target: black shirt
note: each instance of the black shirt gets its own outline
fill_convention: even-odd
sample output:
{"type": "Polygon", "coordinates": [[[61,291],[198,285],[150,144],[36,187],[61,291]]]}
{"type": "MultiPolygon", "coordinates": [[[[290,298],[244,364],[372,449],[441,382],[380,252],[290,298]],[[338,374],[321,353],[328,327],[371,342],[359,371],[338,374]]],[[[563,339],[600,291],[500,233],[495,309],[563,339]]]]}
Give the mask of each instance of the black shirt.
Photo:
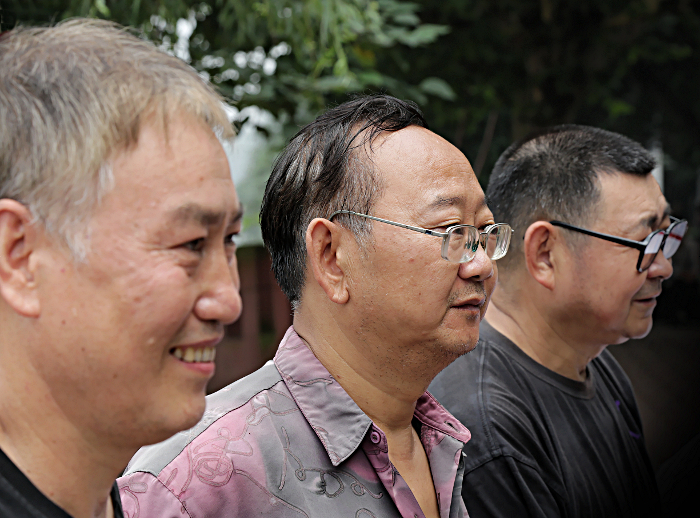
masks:
{"type": "Polygon", "coordinates": [[[571,380],[540,365],[484,321],[480,328],[481,338],[475,350],[455,361],[437,376],[428,389],[452,414],[470,429],[473,437],[464,448],[466,468],[462,495],[471,518],[490,516],[511,517],[627,517],[658,516],[659,498],[652,467],[645,448],[640,417],[629,379],[611,354],[606,350],[588,364],[586,382],[571,380]]]}
{"type": "MultiPolygon", "coordinates": [[[[67,513],[44,495],[11,461],[0,449],[0,518],[72,518],[67,513]]],[[[115,482],[112,488],[111,495],[114,508],[114,518],[123,518],[118,489],[115,482]]]]}

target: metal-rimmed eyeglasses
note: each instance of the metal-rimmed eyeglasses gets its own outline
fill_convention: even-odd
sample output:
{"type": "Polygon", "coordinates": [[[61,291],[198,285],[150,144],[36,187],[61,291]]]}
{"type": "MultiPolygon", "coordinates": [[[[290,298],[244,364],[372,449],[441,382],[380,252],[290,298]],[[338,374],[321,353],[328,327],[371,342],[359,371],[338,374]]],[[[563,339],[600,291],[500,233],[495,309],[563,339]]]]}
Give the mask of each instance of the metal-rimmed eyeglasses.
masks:
{"type": "Polygon", "coordinates": [[[650,233],[643,241],[637,241],[594,231],[579,227],[555,220],[550,221],[551,224],[557,226],[633,248],[639,250],[639,256],[636,269],[640,273],[646,271],[653,263],[659,251],[662,250],[665,258],[669,259],[676,253],[687,230],[688,224],[687,220],[681,220],[670,216],[671,224],[665,229],[660,229],[650,233]]]}
{"type": "Polygon", "coordinates": [[[456,225],[447,227],[445,232],[441,232],[404,224],[348,210],[334,211],[328,218],[330,222],[337,214],[351,214],[433,236],[442,238],[441,256],[445,260],[456,263],[465,263],[471,261],[475,256],[480,243],[490,260],[496,260],[505,256],[508,250],[512,234],[512,228],[507,223],[498,223],[489,225],[482,231],[471,225],[456,225]]]}

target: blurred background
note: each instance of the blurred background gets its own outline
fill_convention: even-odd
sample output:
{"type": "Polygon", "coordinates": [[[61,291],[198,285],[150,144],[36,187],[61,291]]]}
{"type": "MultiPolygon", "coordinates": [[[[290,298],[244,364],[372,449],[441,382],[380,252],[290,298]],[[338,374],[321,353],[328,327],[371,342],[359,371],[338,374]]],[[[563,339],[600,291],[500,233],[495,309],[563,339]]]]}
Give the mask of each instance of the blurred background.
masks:
{"type": "Polygon", "coordinates": [[[355,93],[385,92],[420,104],[433,130],[464,151],[484,187],[495,160],[511,142],[537,128],[562,123],[586,124],[620,132],[642,143],[654,153],[660,166],[654,173],[672,206],[674,215],[690,220],[690,230],[674,260],[675,274],[666,284],[655,313],[655,326],[648,337],[610,348],[629,375],[637,393],[652,461],[657,468],[700,432],[700,138],[700,2],[685,0],[361,0],[163,0],[0,0],[0,31],[20,25],[48,24],[73,16],[103,17],[134,28],[165,50],[188,62],[228,98],[230,116],[240,132],[233,146],[227,149],[235,182],[246,209],[239,259],[244,307],[242,318],[230,327],[217,355],[217,374],[208,387],[214,391],[251,372],[274,355],[278,341],[292,321],[290,306],[271,275],[269,256],[261,244],[258,216],[261,197],[274,157],[295,132],[331,105],[342,102],[355,93]]]}

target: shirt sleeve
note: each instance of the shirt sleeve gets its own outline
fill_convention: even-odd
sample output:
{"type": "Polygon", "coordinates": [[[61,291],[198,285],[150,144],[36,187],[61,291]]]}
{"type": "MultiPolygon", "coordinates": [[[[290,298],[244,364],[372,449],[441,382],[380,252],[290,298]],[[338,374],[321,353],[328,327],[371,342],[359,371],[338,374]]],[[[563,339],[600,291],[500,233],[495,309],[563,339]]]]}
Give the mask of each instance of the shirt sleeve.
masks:
{"type": "Polygon", "coordinates": [[[498,456],[465,474],[462,495],[470,518],[510,518],[515,517],[558,518],[566,516],[565,499],[548,485],[536,469],[509,456],[498,456]]]}
{"type": "Polygon", "coordinates": [[[136,472],[131,475],[118,479],[119,490],[124,518],[148,518],[152,517],[165,518],[190,518],[188,511],[181,501],[152,474],[143,472],[136,472]]]}

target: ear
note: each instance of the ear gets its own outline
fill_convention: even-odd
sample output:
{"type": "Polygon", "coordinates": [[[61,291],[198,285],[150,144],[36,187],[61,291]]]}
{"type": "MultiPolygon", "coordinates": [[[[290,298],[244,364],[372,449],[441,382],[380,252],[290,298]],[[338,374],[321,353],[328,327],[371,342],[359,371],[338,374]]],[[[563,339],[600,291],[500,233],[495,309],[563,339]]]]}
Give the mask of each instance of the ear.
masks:
{"type": "Polygon", "coordinates": [[[0,199],[0,295],[18,314],[28,317],[38,317],[40,312],[39,300],[35,282],[34,262],[32,257],[37,241],[37,232],[32,215],[28,208],[15,200],[7,199],[0,199]]]}
{"type": "Polygon", "coordinates": [[[555,285],[555,269],[556,263],[553,252],[557,239],[552,225],[545,221],[537,221],[529,226],[525,233],[523,244],[526,268],[532,277],[543,286],[549,290],[553,290],[555,285]]]}
{"type": "Polygon", "coordinates": [[[306,247],[310,268],[316,281],[331,301],[340,304],[346,303],[349,299],[349,292],[347,288],[345,272],[340,264],[343,252],[341,245],[342,230],[340,226],[322,218],[314,218],[307,228],[306,237],[306,247]]]}

